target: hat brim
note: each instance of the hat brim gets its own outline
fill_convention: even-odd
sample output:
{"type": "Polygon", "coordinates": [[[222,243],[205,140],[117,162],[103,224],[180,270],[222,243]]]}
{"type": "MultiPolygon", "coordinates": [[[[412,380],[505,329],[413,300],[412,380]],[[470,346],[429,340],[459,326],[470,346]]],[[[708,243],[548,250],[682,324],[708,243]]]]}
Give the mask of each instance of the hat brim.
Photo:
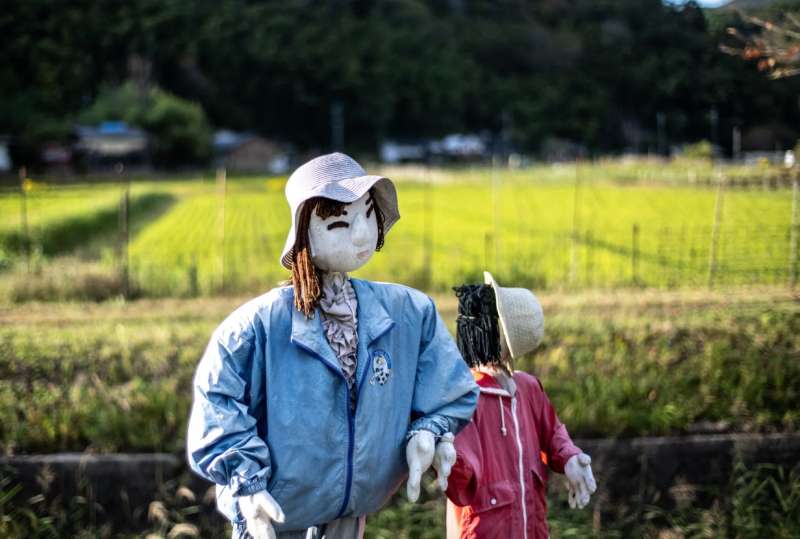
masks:
{"type": "MultiPolygon", "coordinates": [[[[345,203],[351,203],[359,199],[374,186],[377,202],[384,215],[384,236],[400,217],[397,193],[393,182],[388,177],[372,175],[359,176],[334,182],[321,184],[318,189],[309,193],[305,200],[316,197],[322,197],[345,203]]],[[[305,201],[298,205],[294,215],[292,215],[292,223],[283,248],[280,261],[285,268],[291,270],[293,265],[293,254],[296,237],[297,223],[305,201]]]]}
{"type": "Polygon", "coordinates": [[[508,288],[499,286],[489,272],[484,271],[484,282],[492,287],[494,291],[499,320],[511,357],[516,359],[536,349],[542,340],[544,333],[544,318],[540,302],[531,291],[523,288],[508,288]]]}

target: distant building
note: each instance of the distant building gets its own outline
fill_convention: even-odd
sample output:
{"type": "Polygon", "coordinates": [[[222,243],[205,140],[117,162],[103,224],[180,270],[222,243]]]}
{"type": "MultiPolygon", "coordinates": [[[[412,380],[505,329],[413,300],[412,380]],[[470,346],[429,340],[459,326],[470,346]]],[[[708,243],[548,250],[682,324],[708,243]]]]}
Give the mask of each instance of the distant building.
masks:
{"type": "Polygon", "coordinates": [[[786,150],[794,147],[798,138],[798,132],[785,125],[773,123],[754,126],[744,130],[741,143],[742,152],[741,157],[746,164],[756,164],[768,162],[772,164],[783,164],[786,150]]]}
{"type": "Polygon", "coordinates": [[[281,174],[286,173],[290,166],[289,154],[283,146],[250,133],[239,133],[228,130],[220,130],[215,133],[213,143],[216,166],[223,166],[231,171],[243,172],[281,174]]]}
{"type": "Polygon", "coordinates": [[[394,140],[387,140],[382,143],[380,149],[380,158],[382,162],[387,163],[416,162],[423,161],[427,156],[427,143],[423,141],[412,142],[408,141],[403,142],[394,140]]]}
{"type": "Polygon", "coordinates": [[[11,170],[12,166],[9,150],[8,142],[8,138],[0,135],[0,173],[7,172],[11,170]]]}
{"type": "Polygon", "coordinates": [[[433,141],[429,144],[429,150],[432,155],[441,157],[452,160],[474,160],[483,158],[488,155],[488,148],[484,137],[474,134],[450,134],[439,140],[433,141]]]}
{"type": "Polygon", "coordinates": [[[78,139],[75,145],[75,151],[82,163],[91,168],[113,166],[119,163],[130,165],[146,165],[148,161],[148,151],[149,139],[145,132],[137,128],[131,127],[124,122],[108,121],[96,126],[77,126],[76,133],[78,139]]]}

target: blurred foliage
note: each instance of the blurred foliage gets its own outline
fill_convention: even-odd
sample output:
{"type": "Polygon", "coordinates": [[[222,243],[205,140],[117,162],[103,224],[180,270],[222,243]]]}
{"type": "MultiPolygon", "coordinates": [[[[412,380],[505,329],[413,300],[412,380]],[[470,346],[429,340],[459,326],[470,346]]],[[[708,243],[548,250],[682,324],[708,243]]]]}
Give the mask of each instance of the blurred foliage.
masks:
{"type": "Polygon", "coordinates": [[[680,156],[690,159],[709,160],[713,158],[713,148],[710,142],[706,140],[703,140],[696,143],[685,146],[680,156]]]}
{"type": "Polygon", "coordinates": [[[800,536],[800,466],[788,470],[783,467],[771,465],[762,465],[750,468],[740,464],[735,477],[735,496],[732,503],[733,525],[737,532],[737,537],[744,539],[755,539],[765,537],[787,539],[800,536]]]}
{"type": "Polygon", "coordinates": [[[153,86],[139,87],[130,81],[116,87],[103,87],[92,105],[79,114],[79,121],[86,124],[95,125],[107,121],[123,121],[131,125],[143,128],[151,137],[151,154],[156,164],[163,165],[174,165],[186,163],[202,163],[207,161],[211,154],[211,130],[204,111],[199,104],[190,102],[153,86]]]}
{"type": "MultiPolygon", "coordinates": [[[[455,131],[506,130],[512,143],[525,150],[534,150],[548,137],[567,139],[597,151],[657,149],[657,115],[665,117],[663,143],[710,138],[709,110],[719,113],[718,133],[728,133],[733,125],[752,126],[776,122],[796,130],[800,117],[797,101],[800,80],[768,83],[754,66],[719,51],[727,26],[747,29],[748,23],[732,9],[704,10],[692,1],[681,5],[654,0],[516,2],[405,0],[390,2],[353,1],[309,4],[301,1],[132,0],[124,3],[34,0],[10,4],[0,17],[0,32],[5,38],[0,76],[0,132],[15,135],[14,154],[22,154],[30,141],[43,138],[42,127],[63,123],[100,97],[107,85],[133,78],[202,105],[214,125],[255,131],[309,148],[329,147],[331,109],[342,106],[347,148],[373,151],[384,136],[421,138],[455,131]]],[[[772,3],[752,13],[768,18],[778,10],[799,6],[796,1],[772,3]]],[[[728,147],[729,136],[719,138],[728,147]]]]}
{"type": "Polygon", "coordinates": [[[792,308],[787,312],[776,309],[753,314],[710,312],[706,320],[689,328],[676,319],[665,324],[649,318],[640,326],[620,327],[611,321],[590,323],[586,320],[551,320],[543,349],[533,358],[521,364],[523,368],[540,376],[564,423],[578,436],[588,437],[662,435],[686,432],[701,421],[720,424],[723,430],[744,431],[795,431],[800,425],[800,314],[792,308]]]}

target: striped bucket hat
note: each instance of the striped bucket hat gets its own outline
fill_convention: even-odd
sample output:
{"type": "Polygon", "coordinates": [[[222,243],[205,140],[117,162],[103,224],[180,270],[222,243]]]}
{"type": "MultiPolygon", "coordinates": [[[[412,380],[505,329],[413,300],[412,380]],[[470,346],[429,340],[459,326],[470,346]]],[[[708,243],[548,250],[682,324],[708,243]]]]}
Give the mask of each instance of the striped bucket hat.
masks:
{"type": "Polygon", "coordinates": [[[296,237],[296,226],[304,201],[314,197],[322,197],[346,203],[350,203],[358,199],[374,186],[377,202],[384,215],[384,235],[400,217],[396,189],[391,180],[382,176],[370,175],[352,158],[342,153],[332,153],[315,158],[300,166],[289,178],[285,188],[285,194],[290,207],[292,222],[281,256],[281,264],[288,269],[292,269],[293,249],[296,237]]]}
{"type": "Polygon", "coordinates": [[[536,349],[542,341],[544,336],[544,317],[541,305],[537,297],[529,290],[522,288],[512,288],[499,286],[490,273],[485,270],[484,275],[484,282],[494,290],[499,320],[512,359],[516,359],[536,349]]]}

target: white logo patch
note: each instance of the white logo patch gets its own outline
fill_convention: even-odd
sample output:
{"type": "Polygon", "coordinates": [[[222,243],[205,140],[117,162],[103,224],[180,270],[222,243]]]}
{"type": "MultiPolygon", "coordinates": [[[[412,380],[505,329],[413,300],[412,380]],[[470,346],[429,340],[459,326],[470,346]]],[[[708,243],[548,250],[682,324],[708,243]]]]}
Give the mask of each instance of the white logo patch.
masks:
{"type": "Polygon", "coordinates": [[[381,350],[376,350],[373,354],[372,364],[373,370],[373,375],[371,378],[369,383],[373,385],[376,383],[381,386],[387,383],[392,373],[391,365],[391,361],[387,353],[381,350]]]}

